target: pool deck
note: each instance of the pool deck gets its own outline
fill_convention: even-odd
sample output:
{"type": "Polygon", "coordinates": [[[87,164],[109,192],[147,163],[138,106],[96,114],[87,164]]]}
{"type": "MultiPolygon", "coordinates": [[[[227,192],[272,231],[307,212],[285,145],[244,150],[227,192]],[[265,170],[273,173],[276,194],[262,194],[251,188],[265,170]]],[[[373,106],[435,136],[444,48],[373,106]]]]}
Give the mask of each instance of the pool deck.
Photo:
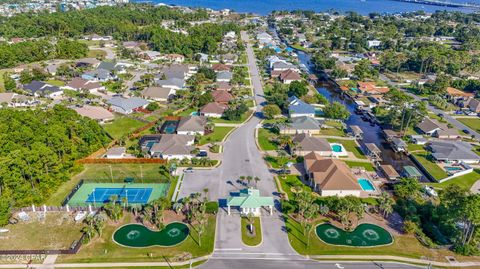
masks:
{"type": "Polygon", "coordinates": [[[356,167],[352,168],[352,172],[357,179],[366,179],[370,181],[374,186],[375,187],[375,191],[366,191],[362,190],[359,197],[364,198],[373,197],[381,195],[381,186],[388,181],[387,179],[381,176],[376,172],[370,172],[365,170],[361,168],[354,168],[356,167]]]}

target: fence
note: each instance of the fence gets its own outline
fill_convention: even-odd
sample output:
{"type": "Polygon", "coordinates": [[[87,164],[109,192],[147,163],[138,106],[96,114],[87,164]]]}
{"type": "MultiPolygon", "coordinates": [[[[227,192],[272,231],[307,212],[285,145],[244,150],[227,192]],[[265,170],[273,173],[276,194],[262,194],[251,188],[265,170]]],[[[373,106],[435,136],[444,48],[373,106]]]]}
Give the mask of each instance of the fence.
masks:
{"type": "Polygon", "coordinates": [[[162,164],[166,164],[167,160],[163,159],[153,158],[132,158],[112,159],[100,158],[98,159],[81,159],[77,161],[77,163],[84,164],[112,164],[133,163],[149,163],[162,164]]]}
{"type": "Polygon", "coordinates": [[[66,206],[70,200],[80,187],[84,184],[84,180],[82,179],[71,191],[65,199],[62,204],[64,206],[66,206]]]}

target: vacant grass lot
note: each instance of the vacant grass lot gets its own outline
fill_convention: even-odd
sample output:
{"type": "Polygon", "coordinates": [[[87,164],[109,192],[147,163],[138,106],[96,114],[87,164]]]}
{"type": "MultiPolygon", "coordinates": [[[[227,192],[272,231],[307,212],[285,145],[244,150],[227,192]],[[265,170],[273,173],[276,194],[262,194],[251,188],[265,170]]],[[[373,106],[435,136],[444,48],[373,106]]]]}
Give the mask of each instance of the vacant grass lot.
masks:
{"type": "Polygon", "coordinates": [[[448,177],[448,174],[440,167],[434,162],[428,159],[428,153],[425,151],[418,151],[411,154],[422,164],[422,165],[430,174],[432,176],[437,180],[439,180],[448,177]]]}
{"type": "Polygon", "coordinates": [[[68,249],[75,240],[79,240],[81,236],[81,230],[84,225],[81,223],[76,223],[73,216],[66,212],[48,212],[44,220],[39,219],[40,212],[35,213],[29,212],[30,221],[25,222],[21,221],[14,225],[8,225],[2,228],[10,229],[8,233],[4,233],[0,235],[0,250],[34,250],[45,249],[49,250],[60,249],[68,249]]]}
{"type": "Polygon", "coordinates": [[[164,261],[167,259],[171,261],[187,257],[192,257],[192,258],[204,256],[210,254],[213,250],[215,234],[215,226],[216,220],[215,216],[209,216],[207,228],[201,239],[201,246],[199,246],[198,234],[193,226],[189,226],[190,230],[190,234],[184,242],[174,247],[159,247],[135,248],[123,247],[113,242],[112,237],[115,230],[122,225],[135,222],[132,214],[127,214],[123,219],[117,223],[108,223],[103,232],[102,236],[83,246],[76,255],[63,255],[56,260],[59,262],[72,263],[79,262],[83,263],[106,262],[135,262],[164,261]]]}
{"type": "Polygon", "coordinates": [[[333,143],[339,143],[343,145],[345,147],[346,151],[351,152],[355,155],[354,156],[360,159],[367,159],[367,158],[363,153],[360,147],[356,142],[355,140],[338,139],[334,139],[328,138],[328,142],[333,143]]]}
{"type": "Polygon", "coordinates": [[[457,118],[457,120],[468,126],[470,128],[474,130],[475,131],[480,132],[480,118],[457,118]]]}
{"type": "Polygon", "coordinates": [[[46,202],[47,205],[60,205],[73,188],[79,183],[81,179],[92,180],[101,180],[104,182],[112,182],[110,174],[110,167],[112,168],[113,182],[122,182],[127,177],[133,177],[137,183],[142,183],[142,175],[144,182],[165,182],[159,172],[159,164],[85,164],[83,171],[73,177],[68,181],[61,185],[55,193],[46,202]]]}
{"type": "Polygon", "coordinates": [[[56,86],[61,87],[65,85],[65,82],[61,81],[62,80],[50,79],[52,80],[47,80],[46,83],[56,86]]]}
{"type": "Polygon", "coordinates": [[[474,183],[478,180],[480,180],[480,170],[478,169],[474,169],[474,171],[468,174],[454,178],[445,182],[441,183],[431,183],[427,184],[430,185],[436,188],[444,188],[448,186],[453,184],[470,189],[474,183]]]}
{"type": "Polygon", "coordinates": [[[110,123],[103,125],[104,128],[107,132],[111,136],[115,139],[119,139],[123,136],[128,134],[145,125],[146,124],[137,120],[122,116],[120,116],[110,123]]]}
{"type": "Polygon", "coordinates": [[[107,54],[105,51],[101,50],[89,50],[87,53],[87,57],[94,58],[105,58],[107,54]]]}
{"type": "Polygon", "coordinates": [[[261,129],[258,129],[258,143],[260,147],[261,150],[266,151],[272,150],[276,150],[278,149],[278,145],[270,141],[276,134],[275,134],[268,129],[263,128],[259,128],[261,129]]]}
{"type": "Polygon", "coordinates": [[[294,193],[292,192],[292,188],[296,187],[300,187],[304,192],[311,192],[312,190],[309,186],[305,185],[301,180],[299,176],[293,175],[287,175],[284,177],[278,177],[278,181],[279,181],[283,191],[286,193],[289,199],[293,199],[294,197],[294,193]]]}
{"type": "Polygon", "coordinates": [[[215,127],[213,132],[207,135],[202,136],[199,142],[199,145],[203,145],[208,143],[215,142],[217,143],[222,141],[225,137],[234,127],[215,127]]]}
{"type": "Polygon", "coordinates": [[[245,245],[250,246],[255,246],[259,245],[262,241],[262,232],[260,218],[258,217],[254,217],[253,220],[254,232],[255,230],[255,236],[250,236],[249,230],[248,230],[247,226],[249,223],[247,218],[242,216],[241,221],[241,226],[242,240],[245,245]]]}

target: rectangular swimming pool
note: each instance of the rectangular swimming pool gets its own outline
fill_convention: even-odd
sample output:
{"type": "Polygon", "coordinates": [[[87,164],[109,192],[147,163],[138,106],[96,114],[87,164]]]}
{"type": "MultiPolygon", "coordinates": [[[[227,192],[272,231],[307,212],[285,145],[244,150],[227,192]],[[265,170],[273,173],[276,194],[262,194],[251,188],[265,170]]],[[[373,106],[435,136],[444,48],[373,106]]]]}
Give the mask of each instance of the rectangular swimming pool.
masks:
{"type": "Polygon", "coordinates": [[[446,166],[444,167],[446,171],[453,172],[464,170],[460,167],[446,166]]]}
{"type": "Polygon", "coordinates": [[[359,178],[358,181],[359,184],[364,191],[375,191],[375,187],[374,187],[373,183],[370,182],[370,180],[362,178],[359,178]]]}

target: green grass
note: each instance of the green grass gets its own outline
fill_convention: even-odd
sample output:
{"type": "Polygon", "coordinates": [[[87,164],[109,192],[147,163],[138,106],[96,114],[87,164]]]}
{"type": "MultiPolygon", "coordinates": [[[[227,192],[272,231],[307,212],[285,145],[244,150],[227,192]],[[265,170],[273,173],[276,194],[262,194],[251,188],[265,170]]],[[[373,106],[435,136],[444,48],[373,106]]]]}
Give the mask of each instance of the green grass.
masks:
{"type": "Polygon", "coordinates": [[[375,171],[375,169],[371,163],[367,162],[363,162],[349,161],[345,161],[345,162],[350,168],[357,167],[361,167],[365,168],[366,171],[375,171]]]}
{"type": "MultiPolygon", "coordinates": [[[[329,245],[321,241],[321,240],[316,236],[314,228],[310,234],[310,244],[307,246],[308,239],[304,234],[303,229],[297,221],[287,216],[286,222],[286,226],[290,243],[293,248],[301,255],[382,255],[390,255],[414,258],[427,257],[438,260],[444,260],[445,256],[453,255],[452,252],[445,250],[432,250],[422,246],[415,237],[407,235],[396,235],[392,244],[387,246],[371,247],[366,248],[358,247],[349,247],[329,245]]],[[[319,220],[317,224],[324,222],[324,220],[319,220]]]]}
{"type": "Polygon", "coordinates": [[[274,137],[275,137],[275,134],[268,129],[263,128],[259,128],[261,129],[258,129],[258,143],[260,147],[261,150],[266,151],[273,150],[277,150],[279,146],[269,140],[274,137]]]}
{"type": "Polygon", "coordinates": [[[107,54],[105,51],[101,50],[97,50],[93,49],[95,50],[89,50],[87,54],[87,57],[92,58],[105,58],[107,54]]]}
{"type": "Polygon", "coordinates": [[[173,178],[170,183],[169,189],[167,195],[168,200],[171,201],[174,194],[177,183],[179,179],[179,178],[180,177],[177,176],[173,177],[173,178]]]}
{"type": "Polygon", "coordinates": [[[292,192],[292,188],[297,186],[303,188],[301,189],[305,192],[311,192],[312,190],[309,186],[305,185],[301,180],[299,176],[293,175],[287,175],[284,177],[278,177],[278,182],[279,180],[282,189],[287,195],[289,199],[293,199],[294,197],[294,193],[292,192]]]}
{"type": "Polygon", "coordinates": [[[111,182],[110,171],[110,167],[112,168],[113,182],[122,182],[127,177],[132,177],[136,179],[136,182],[142,182],[141,175],[143,175],[143,182],[148,183],[164,183],[167,181],[159,174],[159,164],[85,164],[83,171],[73,177],[68,181],[62,184],[54,194],[47,200],[46,205],[52,205],[59,206],[75,186],[79,183],[81,179],[92,180],[101,180],[105,182],[111,182]]]}
{"type": "Polygon", "coordinates": [[[195,112],[199,109],[195,108],[190,108],[185,110],[184,110],[176,115],[179,116],[187,116],[191,115],[192,112],[195,112]]]}
{"type": "Polygon", "coordinates": [[[480,180],[480,170],[478,169],[474,169],[474,171],[468,174],[454,178],[445,182],[441,183],[431,183],[427,184],[433,186],[431,187],[440,188],[444,188],[448,186],[449,185],[453,185],[453,184],[466,188],[470,189],[475,182],[479,180],[480,180]]]}
{"type": "Polygon", "coordinates": [[[107,133],[115,139],[118,139],[125,135],[129,135],[128,134],[145,125],[146,124],[137,120],[126,117],[121,116],[121,117],[116,118],[113,122],[103,125],[104,128],[107,133]]]}
{"type": "Polygon", "coordinates": [[[345,137],[346,135],[346,134],[343,129],[335,127],[333,128],[322,128],[320,131],[320,135],[330,136],[334,136],[345,137]]]}
{"type": "MultiPolygon", "coordinates": [[[[269,156],[265,156],[264,159],[272,168],[281,168],[281,158],[279,157],[269,156]]],[[[297,161],[297,160],[292,158],[284,157],[287,158],[287,162],[296,163],[297,161]]]]}
{"type": "Polygon", "coordinates": [[[237,124],[242,123],[254,112],[251,110],[249,110],[241,116],[239,120],[236,121],[228,120],[221,118],[211,118],[212,122],[217,123],[230,123],[237,124]]]}
{"type": "Polygon", "coordinates": [[[51,85],[61,87],[65,85],[65,82],[60,80],[52,79],[51,80],[47,80],[46,83],[51,84],[51,85]]]}
{"type": "Polygon", "coordinates": [[[242,217],[241,220],[241,226],[242,240],[245,245],[250,246],[255,246],[259,245],[262,241],[262,235],[261,222],[259,217],[254,217],[253,220],[253,224],[255,232],[255,236],[250,236],[249,233],[247,226],[249,223],[248,224],[248,219],[246,217],[242,217]]]}
{"type": "Polygon", "coordinates": [[[355,140],[349,140],[335,139],[327,138],[328,142],[333,143],[338,143],[343,145],[346,150],[346,151],[351,152],[355,155],[354,156],[360,159],[367,159],[367,158],[363,153],[360,147],[356,142],[355,140]]]}
{"type": "Polygon", "coordinates": [[[199,145],[202,145],[213,142],[221,142],[230,131],[234,129],[234,127],[222,127],[218,126],[220,127],[215,127],[213,132],[207,135],[202,136],[199,142],[199,145]]]}
{"type": "Polygon", "coordinates": [[[208,218],[208,223],[207,228],[201,239],[201,246],[199,246],[198,235],[194,227],[189,225],[190,231],[189,237],[182,243],[174,247],[161,247],[133,248],[123,247],[113,242],[112,237],[114,231],[124,224],[136,222],[134,218],[131,214],[127,214],[123,219],[117,223],[109,222],[103,231],[101,238],[95,239],[87,245],[84,245],[76,255],[61,255],[57,261],[63,263],[84,263],[107,262],[141,262],[174,260],[190,256],[193,258],[207,255],[213,252],[215,234],[216,218],[212,214],[208,218]]]}
{"type": "Polygon", "coordinates": [[[10,231],[2,236],[0,242],[0,250],[35,250],[44,249],[48,250],[63,249],[69,249],[72,243],[76,240],[80,239],[81,235],[81,230],[84,225],[81,223],[75,223],[72,213],[64,212],[48,212],[46,215],[45,220],[39,220],[36,213],[27,212],[31,220],[26,222],[20,221],[19,223],[12,225],[7,225],[3,227],[10,231]]]}
{"type": "Polygon", "coordinates": [[[407,148],[409,152],[418,151],[423,151],[424,149],[424,145],[410,144],[410,142],[407,146],[407,148]]]}
{"type": "Polygon", "coordinates": [[[461,122],[470,128],[478,132],[480,132],[480,119],[478,118],[457,118],[457,120],[461,122]]]}
{"type": "Polygon", "coordinates": [[[0,70],[0,92],[3,92],[5,90],[4,81],[4,73],[8,70],[0,70]]]}
{"type": "Polygon", "coordinates": [[[439,180],[448,177],[448,174],[440,167],[434,162],[428,159],[428,153],[425,151],[420,151],[418,152],[411,153],[422,165],[429,173],[429,174],[437,180],[439,180]]]}

